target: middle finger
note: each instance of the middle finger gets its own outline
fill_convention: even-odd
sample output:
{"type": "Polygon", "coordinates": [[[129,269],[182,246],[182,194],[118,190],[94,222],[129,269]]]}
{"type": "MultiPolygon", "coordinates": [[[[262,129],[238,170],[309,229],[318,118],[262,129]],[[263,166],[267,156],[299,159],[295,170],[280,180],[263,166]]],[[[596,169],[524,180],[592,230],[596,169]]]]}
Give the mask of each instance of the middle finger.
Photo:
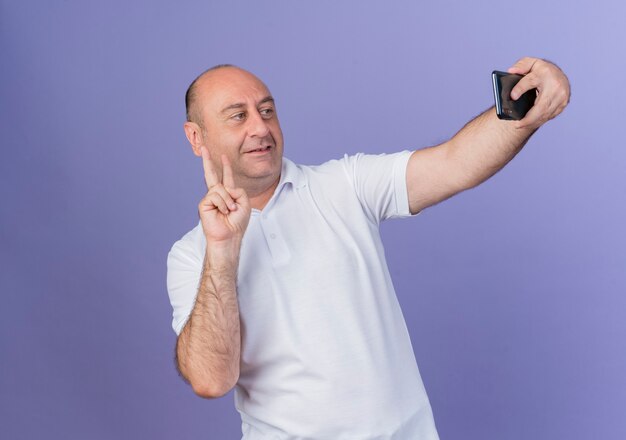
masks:
{"type": "Polygon", "coordinates": [[[203,163],[204,175],[208,191],[214,186],[219,183],[219,178],[216,172],[210,159],[210,155],[208,149],[202,145],[201,151],[203,163]]]}

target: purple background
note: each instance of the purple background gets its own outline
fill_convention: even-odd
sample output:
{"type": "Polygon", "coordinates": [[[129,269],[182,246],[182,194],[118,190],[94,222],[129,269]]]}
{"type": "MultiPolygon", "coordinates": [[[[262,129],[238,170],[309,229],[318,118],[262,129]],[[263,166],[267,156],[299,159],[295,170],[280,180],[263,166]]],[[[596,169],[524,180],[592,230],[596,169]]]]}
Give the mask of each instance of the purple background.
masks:
{"type": "Polygon", "coordinates": [[[1,105],[0,222],[0,437],[8,439],[165,439],[240,439],[240,420],[231,395],[212,401],[199,399],[176,375],[172,361],[175,338],[165,284],[167,252],[173,243],[197,223],[196,205],[205,190],[199,160],[192,154],[182,131],[185,87],[201,70],[226,61],[252,70],[267,83],[276,98],[286,141],[286,155],[299,163],[317,163],[354,152],[390,152],[433,145],[449,138],[468,120],[492,104],[490,71],[507,68],[525,54],[557,61],[572,82],[572,102],[562,116],[542,128],[509,166],[482,186],[428,210],[416,218],[385,223],[383,230],[389,263],[442,439],[626,439],[626,234],[626,143],[624,139],[624,6],[618,0],[583,6],[563,0],[516,2],[262,2],[88,2],[74,0],[59,2],[0,2],[1,105]]]}

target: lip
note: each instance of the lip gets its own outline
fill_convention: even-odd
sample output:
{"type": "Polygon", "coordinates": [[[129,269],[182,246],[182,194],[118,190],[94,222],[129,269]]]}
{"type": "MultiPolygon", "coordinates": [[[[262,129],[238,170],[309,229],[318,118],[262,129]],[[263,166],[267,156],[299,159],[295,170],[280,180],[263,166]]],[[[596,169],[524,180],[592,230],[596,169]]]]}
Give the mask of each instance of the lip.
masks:
{"type": "Polygon", "coordinates": [[[264,149],[257,149],[248,151],[244,154],[259,155],[263,155],[268,153],[272,150],[272,146],[271,145],[267,145],[269,146],[261,147],[264,149]]]}

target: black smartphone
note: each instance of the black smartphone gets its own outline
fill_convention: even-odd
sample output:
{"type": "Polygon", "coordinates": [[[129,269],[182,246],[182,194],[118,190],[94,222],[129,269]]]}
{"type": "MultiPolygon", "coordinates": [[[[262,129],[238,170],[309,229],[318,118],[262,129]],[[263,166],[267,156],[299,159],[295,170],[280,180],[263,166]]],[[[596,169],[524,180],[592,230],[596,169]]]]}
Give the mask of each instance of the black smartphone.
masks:
{"type": "Polygon", "coordinates": [[[496,112],[499,119],[508,120],[522,120],[526,114],[534,104],[536,96],[536,89],[532,89],[526,92],[515,101],[511,99],[510,94],[513,87],[524,77],[521,75],[493,70],[492,74],[492,78],[495,102],[496,112]]]}

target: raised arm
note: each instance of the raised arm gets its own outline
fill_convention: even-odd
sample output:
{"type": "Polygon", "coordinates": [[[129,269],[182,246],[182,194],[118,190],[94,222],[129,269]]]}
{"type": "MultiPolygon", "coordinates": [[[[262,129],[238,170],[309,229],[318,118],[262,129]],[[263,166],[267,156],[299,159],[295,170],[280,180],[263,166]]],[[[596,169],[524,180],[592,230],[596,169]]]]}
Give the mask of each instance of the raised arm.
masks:
{"type": "Polygon", "coordinates": [[[527,91],[536,87],[538,94],[534,105],[522,121],[506,121],[498,119],[494,108],[489,109],[468,123],[450,140],[440,145],[416,151],[412,154],[407,167],[407,187],[411,213],[415,213],[444,200],[462,191],[476,186],[492,176],[509,162],[522,148],[533,133],[544,123],[560,114],[568,103],[570,96],[570,87],[567,77],[556,65],[544,60],[533,58],[523,58],[507,71],[525,75],[513,89],[511,93],[512,98],[516,99],[527,91]]]}
{"type": "Polygon", "coordinates": [[[249,221],[251,209],[248,198],[244,190],[235,186],[230,165],[226,156],[222,156],[223,174],[221,182],[211,163],[208,151],[202,146],[202,157],[208,192],[199,205],[199,213],[207,243],[201,278],[194,307],[186,324],[178,337],[176,348],[176,359],[179,372],[192,386],[195,393],[206,398],[220,397],[232,389],[239,377],[240,352],[241,348],[240,325],[236,286],[237,271],[241,242],[249,221]]]}

